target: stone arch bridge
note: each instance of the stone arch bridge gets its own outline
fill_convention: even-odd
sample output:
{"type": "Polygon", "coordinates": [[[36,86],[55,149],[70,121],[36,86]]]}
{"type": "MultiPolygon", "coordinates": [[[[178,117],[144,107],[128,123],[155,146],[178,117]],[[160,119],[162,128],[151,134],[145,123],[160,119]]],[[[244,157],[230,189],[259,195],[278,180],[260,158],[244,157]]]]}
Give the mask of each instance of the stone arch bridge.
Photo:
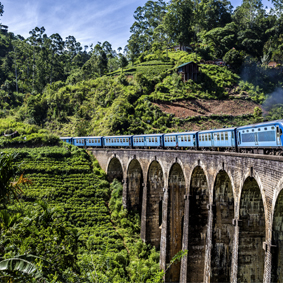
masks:
{"type": "Polygon", "coordinates": [[[181,250],[188,250],[187,256],[183,257],[181,262],[173,264],[166,274],[165,282],[283,282],[283,157],[233,153],[206,152],[173,150],[115,149],[89,149],[93,154],[107,174],[110,181],[116,178],[123,182],[123,204],[127,209],[139,211],[141,218],[141,237],[144,241],[153,245],[160,251],[160,262],[161,268],[165,269],[174,255],[181,250]]]}

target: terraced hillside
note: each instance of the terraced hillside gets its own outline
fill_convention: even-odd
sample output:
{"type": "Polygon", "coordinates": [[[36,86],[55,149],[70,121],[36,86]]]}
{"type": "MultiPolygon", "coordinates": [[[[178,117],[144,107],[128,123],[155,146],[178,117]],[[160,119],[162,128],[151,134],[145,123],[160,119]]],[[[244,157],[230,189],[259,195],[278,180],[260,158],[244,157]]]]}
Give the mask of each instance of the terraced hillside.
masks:
{"type": "MultiPolygon", "coordinates": [[[[20,173],[31,180],[33,185],[26,189],[20,200],[20,207],[24,208],[24,212],[16,203],[9,208],[13,211],[20,211],[21,216],[15,224],[19,225],[27,215],[31,215],[32,211],[43,202],[51,208],[56,208],[60,213],[60,223],[77,230],[77,241],[72,243],[70,248],[69,259],[73,258],[77,269],[67,265],[64,270],[57,271],[61,277],[57,277],[49,270],[50,276],[56,278],[55,282],[126,282],[140,280],[139,275],[146,279],[156,275],[159,271],[159,255],[154,249],[142,243],[139,237],[140,222],[139,215],[129,213],[122,208],[122,185],[116,181],[110,185],[105,178],[105,174],[99,167],[97,162],[83,150],[67,144],[60,144],[59,146],[15,149],[7,148],[0,151],[8,154],[17,152],[16,165],[20,165],[20,173]]],[[[15,240],[11,240],[8,228],[0,237],[0,245],[3,249],[0,256],[8,258],[21,252],[29,253],[46,258],[47,254],[46,247],[42,250],[32,244],[38,238],[30,232],[21,233],[12,225],[15,240]],[[5,237],[7,242],[14,243],[13,253],[9,247],[1,245],[5,237]]],[[[45,236],[41,236],[41,241],[46,242],[45,236]]],[[[62,252],[54,250],[54,255],[62,252]]],[[[40,231],[44,228],[35,228],[40,231]]],[[[53,245],[53,241],[47,245],[53,245]]]]}

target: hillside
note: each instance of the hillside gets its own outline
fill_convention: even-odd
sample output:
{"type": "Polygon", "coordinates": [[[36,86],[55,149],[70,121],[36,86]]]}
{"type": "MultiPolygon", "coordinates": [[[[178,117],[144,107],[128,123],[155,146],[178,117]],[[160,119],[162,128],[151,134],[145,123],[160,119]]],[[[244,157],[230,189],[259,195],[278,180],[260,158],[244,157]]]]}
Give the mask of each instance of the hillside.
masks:
{"type": "MultiPolygon", "coordinates": [[[[31,179],[32,185],[24,189],[24,193],[20,197],[20,203],[15,202],[5,210],[0,210],[0,216],[6,215],[5,221],[1,228],[0,243],[1,257],[7,258],[25,254],[41,257],[45,261],[37,260],[37,267],[40,271],[42,282],[66,283],[77,282],[85,283],[90,282],[136,282],[142,276],[145,280],[158,275],[159,269],[158,260],[160,255],[154,249],[142,243],[139,237],[140,223],[139,215],[129,213],[122,208],[122,185],[116,181],[110,185],[105,178],[105,174],[99,167],[98,163],[83,150],[60,142],[59,146],[51,147],[12,149],[8,148],[0,151],[9,154],[17,153],[14,165],[20,167],[18,174],[24,173],[24,177],[31,179]]],[[[6,272],[19,278],[15,282],[38,282],[29,275],[20,275],[20,273],[6,272]]]]}
{"type": "MultiPolygon", "coordinates": [[[[127,67],[122,71],[117,71],[106,76],[90,80],[86,80],[72,84],[59,81],[46,86],[43,93],[35,95],[27,94],[19,96],[15,94],[14,98],[6,101],[2,113],[2,117],[4,125],[1,129],[1,133],[9,134],[17,130],[21,135],[27,134],[17,128],[17,124],[24,128],[29,125],[36,125],[38,133],[51,133],[61,136],[103,135],[118,134],[133,134],[181,131],[199,128],[204,129],[211,124],[221,127],[227,124],[227,120],[221,119],[220,115],[229,116],[229,125],[235,126],[253,122],[254,107],[259,104],[254,101],[262,101],[260,90],[254,90],[252,83],[248,85],[240,81],[239,76],[226,67],[213,65],[199,65],[201,74],[197,81],[183,82],[176,72],[176,67],[185,62],[197,60],[194,54],[178,51],[180,52],[168,52],[169,62],[164,54],[159,58],[154,54],[150,54],[139,59],[134,67],[127,67]],[[199,127],[192,124],[197,112],[204,120],[208,119],[213,122],[199,127]],[[21,105],[17,106],[16,101],[22,101],[21,105]]],[[[200,124],[200,117],[198,117],[198,124],[200,124]]]]}

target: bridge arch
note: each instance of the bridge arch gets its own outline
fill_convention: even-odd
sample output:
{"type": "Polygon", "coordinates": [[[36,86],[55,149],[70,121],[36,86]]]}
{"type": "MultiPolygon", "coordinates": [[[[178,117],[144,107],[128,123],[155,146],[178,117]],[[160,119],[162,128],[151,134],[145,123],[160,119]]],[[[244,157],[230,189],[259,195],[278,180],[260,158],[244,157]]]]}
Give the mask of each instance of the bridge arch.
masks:
{"type": "Polygon", "coordinates": [[[189,226],[188,247],[187,282],[203,282],[204,278],[206,240],[208,219],[208,204],[210,203],[209,196],[209,179],[205,169],[202,167],[200,162],[197,162],[193,168],[191,172],[190,179],[190,188],[189,192],[190,196],[189,209],[189,226]]]}
{"type": "Polygon", "coordinates": [[[195,169],[200,167],[202,170],[207,182],[208,190],[210,187],[210,181],[206,166],[205,165],[201,160],[196,160],[190,167],[190,169],[188,173],[186,174],[187,176],[187,183],[188,185],[187,194],[190,194],[192,180],[193,174],[195,170],[195,169]]]}
{"type": "Polygon", "coordinates": [[[228,172],[222,168],[219,167],[214,177],[213,196],[213,204],[214,202],[213,211],[212,240],[211,263],[211,282],[230,282],[231,267],[234,235],[234,227],[232,223],[234,216],[234,189],[233,180],[228,172]]]}
{"type": "Polygon", "coordinates": [[[265,241],[267,234],[266,223],[268,223],[265,194],[264,193],[261,181],[257,173],[250,169],[245,175],[240,190],[238,198],[239,198],[239,217],[240,221],[239,234],[238,261],[238,273],[237,277],[239,282],[248,282],[252,277],[254,282],[259,282],[263,281],[264,272],[265,252],[263,249],[263,242],[265,241]]]}
{"type": "MultiPolygon", "coordinates": [[[[180,162],[176,162],[171,165],[168,175],[169,176],[168,183],[168,209],[167,220],[168,224],[167,229],[167,245],[166,262],[169,264],[172,259],[178,252],[182,250],[183,227],[184,221],[185,205],[185,201],[184,196],[186,193],[186,183],[184,171],[184,166],[182,169],[180,162]]],[[[180,274],[181,262],[179,261],[173,264],[170,268],[166,274],[166,282],[180,282],[180,274]]]]}
{"type": "Polygon", "coordinates": [[[142,209],[143,189],[144,175],[141,164],[139,160],[135,158],[133,158],[128,162],[127,167],[126,173],[127,179],[127,186],[126,188],[127,192],[126,197],[127,195],[127,203],[128,209],[133,210],[139,213],[140,217],[141,215],[142,209]]]}
{"type": "Polygon", "coordinates": [[[117,180],[122,181],[124,178],[124,171],[122,159],[117,155],[115,154],[113,154],[108,160],[106,168],[107,168],[106,173],[107,173],[107,177],[109,182],[112,182],[114,178],[119,179],[117,180]]]}
{"type": "Polygon", "coordinates": [[[147,214],[146,223],[146,241],[152,244],[158,251],[160,248],[160,244],[162,224],[162,207],[163,193],[165,186],[166,180],[164,172],[165,172],[163,167],[161,163],[154,159],[148,166],[147,177],[147,188],[146,195],[147,193],[146,202],[146,216],[147,214]]]}
{"type": "Polygon", "coordinates": [[[270,240],[272,237],[272,243],[275,247],[272,248],[271,282],[279,282],[279,280],[283,278],[283,230],[282,226],[283,216],[283,178],[279,181],[274,193],[272,208],[271,220],[270,222],[272,226],[271,232],[272,234],[270,240]]]}
{"type": "Polygon", "coordinates": [[[178,158],[176,158],[175,162],[173,162],[168,166],[168,170],[167,175],[170,176],[170,174],[174,165],[178,164],[179,165],[181,170],[182,170],[184,177],[185,184],[184,184],[187,191],[188,185],[188,178],[186,174],[186,170],[184,165],[182,161],[178,158]]]}

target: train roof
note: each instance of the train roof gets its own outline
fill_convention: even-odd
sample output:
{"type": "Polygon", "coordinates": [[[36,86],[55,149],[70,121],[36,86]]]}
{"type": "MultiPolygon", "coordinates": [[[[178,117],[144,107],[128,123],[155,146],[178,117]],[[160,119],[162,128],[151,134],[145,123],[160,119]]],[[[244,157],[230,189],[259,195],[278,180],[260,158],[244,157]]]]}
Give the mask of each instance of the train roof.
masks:
{"type": "Polygon", "coordinates": [[[283,127],[283,120],[273,120],[275,121],[270,121],[258,123],[243,126],[236,128],[238,129],[242,129],[240,130],[247,128],[255,127],[268,126],[276,124],[281,124],[283,127]]]}
{"type": "Polygon", "coordinates": [[[163,134],[143,134],[139,135],[135,135],[132,137],[157,137],[165,135],[163,134]]]}
{"type": "Polygon", "coordinates": [[[117,136],[103,136],[103,138],[128,138],[134,136],[132,135],[121,135],[117,136]]]}
{"type": "Polygon", "coordinates": [[[197,132],[198,131],[194,131],[190,132],[185,132],[171,133],[164,134],[164,136],[177,135],[192,134],[196,134],[197,132]]]}
{"type": "Polygon", "coordinates": [[[80,139],[93,138],[102,138],[102,136],[87,136],[83,137],[72,137],[76,139],[80,139]]]}
{"type": "Polygon", "coordinates": [[[60,137],[60,139],[71,139],[73,137],[60,137]]]}
{"type": "Polygon", "coordinates": [[[197,132],[200,134],[206,133],[217,132],[222,132],[231,131],[236,129],[236,127],[233,127],[229,128],[225,128],[217,129],[213,129],[202,131],[197,132]]]}

